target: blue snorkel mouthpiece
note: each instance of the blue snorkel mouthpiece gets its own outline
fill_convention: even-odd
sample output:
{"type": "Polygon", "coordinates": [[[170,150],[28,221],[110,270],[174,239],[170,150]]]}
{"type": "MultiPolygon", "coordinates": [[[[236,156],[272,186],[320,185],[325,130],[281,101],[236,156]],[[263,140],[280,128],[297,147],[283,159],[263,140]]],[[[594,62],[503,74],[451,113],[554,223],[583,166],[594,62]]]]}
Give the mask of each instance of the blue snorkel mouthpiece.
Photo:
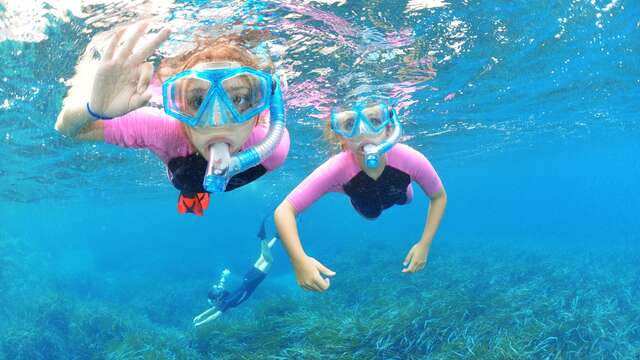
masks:
{"type": "Polygon", "coordinates": [[[204,189],[209,192],[224,192],[231,177],[250,168],[258,165],[272,154],[280,142],[284,133],[286,124],[284,113],[284,103],[279,80],[274,77],[272,82],[274,83],[270,105],[270,126],[267,134],[264,140],[260,143],[252,148],[246,149],[229,158],[228,151],[228,144],[215,144],[210,147],[210,157],[206,175],[203,182],[204,189]]]}
{"type": "Polygon", "coordinates": [[[375,145],[369,144],[368,144],[364,146],[364,156],[365,162],[368,168],[373,169],[377,168],[379,165],[379,158],[380,156],[376,149],[375,145]]]}
{"type": "Polygon", "coordinates": [[[204,179],[203,186],[208,192],[222,192],[224,191],[229,180],[228,171],[231,159],[229,151],[229,145],[225,143],[215,143],[209,146],[209,158],[206,175],[204,179]]]}

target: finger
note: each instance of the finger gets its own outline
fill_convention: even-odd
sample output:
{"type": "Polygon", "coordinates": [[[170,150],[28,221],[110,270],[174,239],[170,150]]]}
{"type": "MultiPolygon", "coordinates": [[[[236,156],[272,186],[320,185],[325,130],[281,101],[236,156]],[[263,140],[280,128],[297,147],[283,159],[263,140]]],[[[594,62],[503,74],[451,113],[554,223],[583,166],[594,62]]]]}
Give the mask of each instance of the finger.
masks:
{"type": "Polygon", "coordinates": [[[317,267],[324,275],[330,276],[334,276],[335,274],[335,272],[329,269],[321,263],[318,261],[314,259],[317,267]]]}
{"type": "Polygon", "coordinates": [[[413,256],[413,252],[411,251],[409,251],[409,252],[405,258],[403,262],[403,265],[406,267],[412,260],[413,256]]]}
{"type": "Polygon", "coordinates": [[[312,281],[310,282],[305,284],[305,288],[309,291],[313,291],[315,292],[319,291],[319,289],[316,284],[312,281]]]}
{"type": "Polygon", "coordinates": [[[304,282],[298,282],[298,285],[306,291],[311,291],[311,290],[308,284],[304,282]]]}
{"type": "Polygon", "coordinates": [[[421,270],[423,268],[424,264],[425,263],[416,261],[411,265],[412,269],[412,272],[417,272],[421,270]]]}
{"type": "Polygon", "coordinates": [[[414,272],[415,268],[415,263],[413,259],[414,258],[412,258],[409,264],[404,263],[405,267],[402,271],[404,273],[410,273],[414,272]]]}
{"type": "Polygon", "coordinates": [[[133,105],[133,109],[137,109],[141,107],[146,106],[152,97],[152,93],[150,89],[147,89],[143,94],[138,97],[135,98],[132,105],[133,105]]]}
{"type": "Polygon", "coordinates": [[[128,57],[139,40],[145,32],[150,22],[146,21],[139,25],[132,28],[134,28],[133,32],[127,39],[118,52],[116,56],[118,58],[123,59],[128,57]]]}
{"type": "Polygon", "coordinates": [[[143,63],[140,68],[140,76],[138,81],[137,92],[141,93],[145,92],[148,88],[153,75],[153,64],[149,63],[143,63]]]}
{"type": "Polygon", "coordinates": [[[140,49],[133,54],[132,61],[135,62],[141,62],[146,60],[150,56],[154,53],[154,52],[160,45],[163,42],[168,38],[171,33],[170,29],[164,28],[159,32],[150,40],[146,43],[142,45],[140,49]]]}
{"type": "Polygon", "coordinates": [[[121,28],[113,34],[105,52],[103,58],[105,60],[111,60],[113,57],[113,55],[118,44],[120,40],[126,29],[127,28],[121,28]]]}
{"type": "Polygon", "coordinates": [[[314,287],[317,288],[317,291],[323,291],[329,288],[329,282],[324,279],[320,277],[319,279],[314,279],[314,287]]]}

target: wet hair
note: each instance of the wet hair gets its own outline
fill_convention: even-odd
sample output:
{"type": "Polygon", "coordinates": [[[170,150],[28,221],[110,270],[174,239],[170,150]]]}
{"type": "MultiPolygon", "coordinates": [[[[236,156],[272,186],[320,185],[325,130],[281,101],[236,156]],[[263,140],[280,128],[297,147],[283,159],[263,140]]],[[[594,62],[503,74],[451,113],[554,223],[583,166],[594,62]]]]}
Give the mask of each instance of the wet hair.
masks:
{"type": "MultiPolygon", "coordinates": [[[[267,59],[261,59],[248,50],[273,37],[268,31],[260,30],[246,30],[239,33],[232,33],[216,37],[205,35],[195,39],[195,46],[190,50],[176,56],[162,60],[157,71],[160,80],[164,80],[173,75],[191,68],[201,63],[221,61],[236,62],[243,66],[269,72],[273,72],[274,67],[269,54],[267,59]]],[[[211,31],[219,31],[215,29],[211,31]]]]}
{"type": "Polygon", "coordinates": [[[220,61],[236,62],[243,66],[259,69],[258,60],[248,49],[241,45],[231,41],[226,36],[213,39],[199,39],[195,47],[189,51],[174,57],[165,59],[161,62],[157,73],[162,81],[173,75],[191,68],[200,63],[220,61]]]}
{"type": "Polygon", "coordinates": [[[331,154],[336,154],[344,150],[342,144],[340,135],[334,132],[331,126],[331,120],[330,115],[324,120],[324,124],[322,134],[323,139],[329,144],[330,148],[331,154]]]}

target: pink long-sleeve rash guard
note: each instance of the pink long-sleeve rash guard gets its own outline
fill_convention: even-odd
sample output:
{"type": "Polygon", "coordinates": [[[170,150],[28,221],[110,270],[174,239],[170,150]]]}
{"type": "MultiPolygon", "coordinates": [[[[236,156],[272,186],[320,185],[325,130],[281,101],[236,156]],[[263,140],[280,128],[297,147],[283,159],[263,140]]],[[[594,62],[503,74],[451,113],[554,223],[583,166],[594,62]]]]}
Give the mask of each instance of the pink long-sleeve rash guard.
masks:
{"type": "Polygon", "coordinates": [[[352,204],[357,211],[366,218],[377,218],[383,210],[395,205],[401,205],[409,203],[413,196],[411,181],[416,181],[427,195],[432,196],[439,192],[442,187],[442,183],[434,168],[426,157],[414,149],[404,144],[396,144],[386,155],[386,166],[379,178],[374,180],[361,170],[354,154],[350,151],[346,151],[332,157],[314,171],[288,195],[286,199],[299,214],[327,192],[341,192],[349,196],[352,204]]]}
{"type": "MultiPolygon", "coordinates": [[[[206,169],[207,161],[193,149],[179,121],[165,114],[162,107],[161,89],[157,85],[152,87],[153,96],[148,106],[138,109],[120,117],[104,122],[104,134],[105,142],[128,148],[147,148],[156,154],[167,166],[169,177],[176,188],[187,194],[203,192],[202,183],[206,169]]],[[[228,191],[247,184],[282,165],[288,154],[290,143],[289,135],[285,128],[285,132],[275,151],[258,166],[249,169],[232,177],[226,189],[228,191]]],[[[260,121],[253,129],[248,140],[242,145],[243,150],[259,143],[264,139],[268,131],[268,125],[260,121]]]]}

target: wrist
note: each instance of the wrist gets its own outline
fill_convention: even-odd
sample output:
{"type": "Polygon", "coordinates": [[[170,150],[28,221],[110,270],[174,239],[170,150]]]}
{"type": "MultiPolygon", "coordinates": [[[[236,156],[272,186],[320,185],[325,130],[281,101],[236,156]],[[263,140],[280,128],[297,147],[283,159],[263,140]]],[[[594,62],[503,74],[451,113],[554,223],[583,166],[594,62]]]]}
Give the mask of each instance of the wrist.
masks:
{"type": "Polygon", "coordinates": [[[86,102],[86,104],[85,108],[87,112],[90,116],[91,117],[96,120],[110,120],[114,118],[110,117],[98,113],[92,110],[92,109],[89,102],[86,102]]]}
{"type": "Polygon", "coordinates": [[[418,245],[420,245],[428,248],[429,247],[430,247],[433,240],[433,238],[431,237],[424,237],[419,240],[418,245]]]}
{"type": "Polygon", "coordinates": [[[291,257],[291,261],[294,268],[298,268],[302,266],[307,258],[307,255],[303,253],[299,255],[294,257],[291,257]]]}

